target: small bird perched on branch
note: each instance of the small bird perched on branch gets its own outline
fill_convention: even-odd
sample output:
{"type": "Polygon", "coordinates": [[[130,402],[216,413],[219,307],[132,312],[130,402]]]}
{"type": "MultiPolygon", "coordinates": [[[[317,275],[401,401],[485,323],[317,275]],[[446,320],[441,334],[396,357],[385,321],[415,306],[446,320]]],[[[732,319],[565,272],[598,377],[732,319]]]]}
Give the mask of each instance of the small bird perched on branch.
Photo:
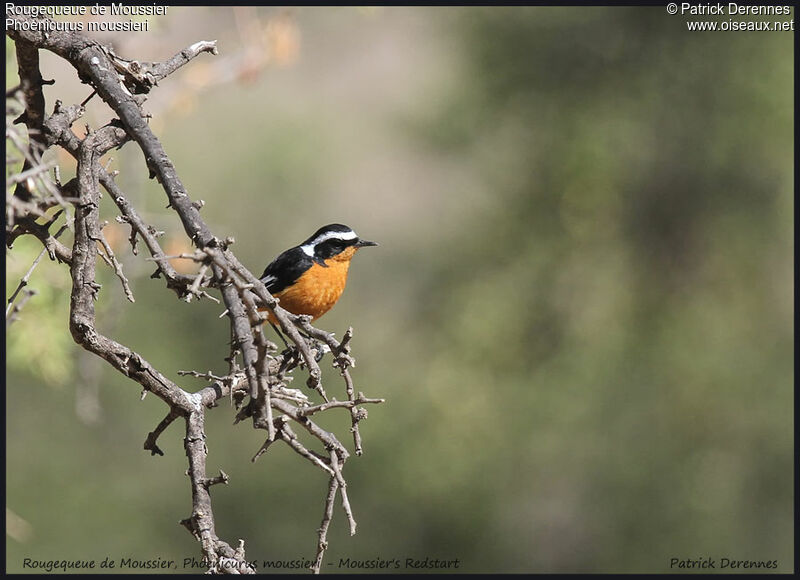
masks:
{"type": "MultiPolygon", "coordinates": [[[[280,306],[296,315],[309,315],[314,321],[334,307],[345,287],[351,259],[360,248],[379,245],[374,242],[361,239],[350,227],[340,224],[329,224],[319,229],[311,236],[299,245],[284,251],[267,266],[260,278],[269,292],[280,300],[280,306]]],[[[271,324],[275,325],[277,321],[269,309],[265,309],[271,324]]]]}

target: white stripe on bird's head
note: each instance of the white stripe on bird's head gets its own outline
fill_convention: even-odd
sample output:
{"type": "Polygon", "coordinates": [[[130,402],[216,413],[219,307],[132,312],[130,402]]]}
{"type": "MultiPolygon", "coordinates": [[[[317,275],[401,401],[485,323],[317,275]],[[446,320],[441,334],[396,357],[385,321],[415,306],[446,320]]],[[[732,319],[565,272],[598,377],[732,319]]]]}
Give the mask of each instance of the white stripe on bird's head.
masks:
{"type": "Polygon", "coordinates": [[[358,238],[357,234],[352,230],[347,231],[328,231],[319,235],[312,240],[300,246],[303,252],[310,257],[314,257],[314,248],[318,245],[326,241],[333,239],[338,239],[344,241],[350,241],[358,238]]]}

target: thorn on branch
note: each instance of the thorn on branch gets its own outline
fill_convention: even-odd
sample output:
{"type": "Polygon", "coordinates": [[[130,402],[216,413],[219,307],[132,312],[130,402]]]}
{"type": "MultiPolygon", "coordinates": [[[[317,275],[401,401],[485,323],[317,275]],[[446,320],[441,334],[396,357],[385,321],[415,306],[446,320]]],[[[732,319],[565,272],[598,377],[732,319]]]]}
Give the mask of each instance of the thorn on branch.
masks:
{"type": "Polygon", "coordinates": [[[296,437],[289,427],[288,424],[289,419],[285,416],[280,416],[273,421],[274,429],[273,437],[268,436],[264,443],[251,460],[252,462],[256,462],[268,449],[277,439],[282,438],[287,435],[291,438],[296,438],[296,437]]]}
{"type": "Polygon", "coordinates": [[[306,385],[310,388],[318,392],[325,402],[330,402],[322,386],[321,373],[318,368],[316,369],[309,369],[309,377],[306,382],[306,385]]]}
{"type": "Polygon", "coordinates": [[[220,469],[219,471],[220,475],[212,478],[207,478],[203,480],[202,485],[207,489],[212,486],[218,484],[223,484],[227,485],[229,481],[229,477],[224,471],[220,469]]]}
{"type": "Polygon", "coordinates": [[[177,373],[180,376],[190,376],[206,380],[213,382],[224,382],[230,380],[230,377],[224,377],[218,376],[213,374],[210,370],[204,373],[192,370],[178,370],[177,373]]]}
{"type": "Polygon", "coordinates": [[[194,296],[198,296],[198,300],[201,295],[199,291],[199,288],[202,282],[209,267],[208,264],[203,263],[201,267],[192,284],[188,289],[184,299],[189,304],[194,296]]]}
{"type": "Polygon", "coordinates": [[[89,96],[81,103],[80,102],[80,107],[85,107],[86,104],[97,94],[97,90],[93,90],[89,96]]]}
{"type": "Polygon", "coordinates": [[[200,541],[201,539],[200,534],[196,530],[191,517],[180,520],[180,525],[184,526],[195,538],[196,540],[200,541]]]}

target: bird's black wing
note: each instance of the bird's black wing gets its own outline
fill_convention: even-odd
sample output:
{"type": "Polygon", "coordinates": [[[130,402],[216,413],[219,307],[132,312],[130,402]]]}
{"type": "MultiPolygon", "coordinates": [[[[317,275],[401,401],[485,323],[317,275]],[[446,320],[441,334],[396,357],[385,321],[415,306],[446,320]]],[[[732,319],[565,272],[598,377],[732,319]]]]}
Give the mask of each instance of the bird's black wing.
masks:
{"type": "Polygon", "coordinates": [[[294,247],[282,253],[267,266],[260,278],[272,295],[277,294],[293,284],[304,272],[310,268],[312,261],[310,257],[299,247],[294,247]]]}

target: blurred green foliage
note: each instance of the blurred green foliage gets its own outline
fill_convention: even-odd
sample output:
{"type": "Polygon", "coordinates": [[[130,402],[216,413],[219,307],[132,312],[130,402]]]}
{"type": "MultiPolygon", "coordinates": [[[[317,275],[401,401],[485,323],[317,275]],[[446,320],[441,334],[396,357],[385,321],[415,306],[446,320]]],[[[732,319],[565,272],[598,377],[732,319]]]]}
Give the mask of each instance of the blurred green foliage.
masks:
{"type": "MultiPolygon", "coordinates": [[[[349,493],[360,531],[351,539],[339,509],[329,534],[328,571],[337,571],[340,558],[459,558],[462,572],[668,572],[670,557],[777,560],[781,572],[793,571],[793,37],[787,33],[687,33],[682,19],[654,8],[507,8],[299,9],[295,15],[305,43],[296,71],[268,72],[261,86],[206,93],[190,115],[169,117],[162,137],[193,197],[206,199],[205,216],[219,235],[235,235],[237,253],[257,274],[272,256],[328,221],[346,222],[382,247],[356,257],[343,301],[319,325],[338,332],[353,324],[357,390],[389,399],[361,425],[366,455],[347,462],[349,493]],[[370,65],[365,54],[400,77],[407,59],[430,83],[410,86],[408,104],[369,108],[383,94],[370,65]]],[[[99,383],[104,419],[92,425],[76,420],[70,390],[46,388],[53,382],[31,346],[31,331],[49,348],[68,337],[65,290],[52,281],[51,295],[62,294],[60,314],[45,310],[48,326],[24,329],[25,316],[9,331],[7,506],[33,526],[30,538],[7,541],[9,571],[21,571],[21,558],[186,557],[199,553],[195,541],[176,524],[191,508],[179,424],[161,436],[166,457],[149,458],[140,445],[166,411],[152,396],[139,404],[137,386],[107,370],[99,383]]],[[[232,482],[213,491],[218,534],[230,542],[245,538],[249,557],[263,559],[312,558],[326,485],[324,476],[280,446],[252,465],[250,460],[264,437],[243,424],[231,429],[233,413],[224,403],[208,415],[209,471],[224,468],[232,482]]],[[[146,271],[135,280],[136,306],[123,309],[113,277],[104,287],[99,305],[120,313],[112,333],[175,380],[179,369],[224,371],[228,330],[216,304],[180,302],[146,271]]],[[[120,182],[170,235],[179,232],[155,183],[141,183],[141,159],[122,150],[120,182]]],[[[325,425],[346,442],[349,423],[345,413],[325,425]]],[[[227,12],[219,9],[209,27],[225,39],[227,12]]],[[[29,319],[53,300],[36,296],[23,312],[29,319]]],[[[335,371],[326,368],[329,394],[338,387],[335,371]]],[[[35,276],[31,284],[42,292],[51,282],[35,276]]],[[[19,269],[7,271],[12,291],[19,269]]]]}
{"type": "MultiPolygon", "coordinates": [[[[13,339],[8,341],[6,355],[14,368],[23,369],[46,384],[54,386],[62,386],[71,382],[74,376],[73,359],[73,341],[67,327],[65,332],[64,322],[68,315],[68,305],[61,298],[70,292],[69,278],[64,276],[64,268],[49,263],[46,253],[35,270],[35,294],[31,299],[36,304],[29,312],[24,311],[30,303],[24,305],[19,319],[13,323],[13,339]],[[30,365],[31,353],[36,353],[38,364],[30,365]],[[30,317],[29,323],[23,322],[30,317]]],[[[41,243],[30,237],[19,240],[7,257],[6,274],[6,296],[12,296],[21,279],[32,265],[42,250],[41,243]]]]}

